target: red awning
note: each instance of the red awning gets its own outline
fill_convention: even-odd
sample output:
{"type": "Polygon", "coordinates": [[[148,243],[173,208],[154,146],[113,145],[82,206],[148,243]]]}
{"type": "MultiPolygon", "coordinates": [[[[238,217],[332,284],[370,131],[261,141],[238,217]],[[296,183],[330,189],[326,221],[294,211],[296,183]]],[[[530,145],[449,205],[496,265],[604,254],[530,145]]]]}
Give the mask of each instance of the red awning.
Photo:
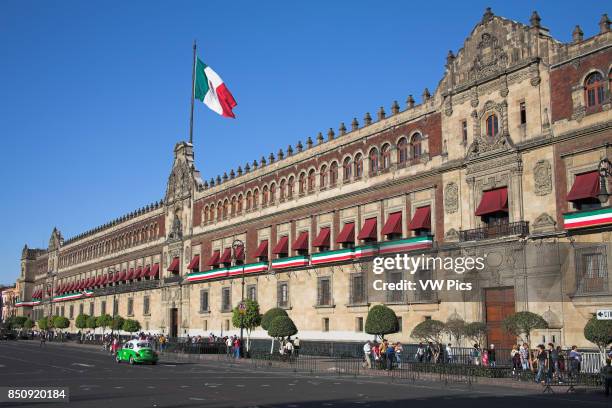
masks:
{"type": "Polygon", "coordinates": [[[142,266],[138,266],[140,267],[137,267],[134,277],[134,279],[137,279],[142,277],[143,275],[143,270],[142,266]]]}
{"type": "Polygon", "coordinates": [[[143,279],[145,277],[151,276],[150,275],[151,268],[150,265],[147,265],[144,269],[142,275],[143,279]]]}
{"type": "Polygon", "coordinates": [[[101,280],[101,284],[103,285],[106,284],[107,280],[107,275],[103,275],[101,280]]]}
{"type": "Polygon", "coordinates": [[[324,227],[320,229],[319,233],[316,237],[312,244],[315,247],[330,247],[330,228],[328,227],[324,227]]]}
{"type": "Polygon", "coordinates": [[[167,270],[167,271],[175,273],[177,273],[179,272],[180,262],[180,258],[178,257],[174,257],[170,265],[167,270]]]}
{"type": "Polygon", "coordinates": [[[187,268],[187,269],[192,270],[197,269],[199,270],[200,261],[200,257],[199,255],[195,255],[192,259],[187,268]]]}
{"type": "Polygon", "coordinates": [[[215,250],[207,263],[207,266],[217,266],[220,262],[219,263],[220,255],[220,250],[215,250]]]}
{"type": "Polygon", "coordinates": [[[288,252],[288,236],[284,236],[280,237],[275,247],[274,246],[273,254],[287,254],[288,252]]]}
{"type": "Polygon", "coordinates": [[[254,257],[258,258],[263,257],[267,257],[268,255],[268,240],[262,240],[259,245],[254,255],[254,257]]]}
{"type": "Polygon", "coordinates": [[[365,221],[357,238],[361,240],[368,240],[366,239],[377,240],[377,218],[369,218],[365,220],[365,221]]]}
{"type": "Polygon", "coordinates": [[[507,187],[495,189],[492,190],[484,191],[480,202],[475,213],[476,216],[481,216],[498,212],[508,212],[508,198],[507,187]]]}
{"type": "Polygon", "coordinates": [[[408,227],[411,230],[418,230],[423,229],[427,230],[431,229],[431,206],[425,206],[417,208],[408,227]]]}
{"type": "Polygon", "coordinates": [[[119,278],[120,281],[124,281],[126,280],[126,276],[127,274],[126,270],[124,270],[120,273],[119,278]]]}
{"type": "Polygon", "coordinates": [[[232,256],[231,246],[230,248],[226,248],[220,258],[219,262],[224,264],[229,263],[231,263],[231,254],[232,256]]]}
{"type": "Polygon", "coordinates": [[[292,246],[294,250],[308,250],[308,237],[309,235],[307,231],[301,231],[296,240],[294,241],[292,246]]]}
{"type": "Polygon", "coordinates": [[[102,280],[102,276],[97,276],[96,279],[95,284],[96,286],[100,285],[102,280]]]}
{"type": "Polygon", "coordinates": [[[80,290],[84,289],[85,287],[85,280],[83,279],[79,281],[79,286],[78,286],[80,290]]]}
{"type": "Polygon", "coordinates": [[[389,214],[386,222],[385,223],[381,232],[383,235],[396,234],[402,234],[402,211],[399,212],[395,212],[389,214]]]}
{"type": "Polygon", "coordinates": [[[576,175],[574,182],[570,191],[567,196],[567,201],[572,202],[587,199],[597,199],[600,191],[599,173],[595,170],[590,172],[584,173],[576,175]]]}
{"type": "Polygon", "coordinates": [[[130,268],[128,274],[127,272],[126,280],[132,280],[134,277],[134,268],[130,268]]]}
{"type": "Polygon", "coordinates": [[[343,228],[337,238],[336,242],[339,243],[354,243],[355,239],[355,223],[353,222],[347,222],[349,223],[345,223],[343,228]]]}
{"type": "Polygon", "coordinates": [[[235,247],[234,251],[234,255],[236,260],[244,260],[244,247],[243,245],[239,245],[235,247]]]}
{"type": "Polygon", "coordinates": [[[158,276],[159,274],[159,265],[160,264],[156,263],[152,266],[150,273],[149,274],[150,277],[154,278],[158,276]]]}

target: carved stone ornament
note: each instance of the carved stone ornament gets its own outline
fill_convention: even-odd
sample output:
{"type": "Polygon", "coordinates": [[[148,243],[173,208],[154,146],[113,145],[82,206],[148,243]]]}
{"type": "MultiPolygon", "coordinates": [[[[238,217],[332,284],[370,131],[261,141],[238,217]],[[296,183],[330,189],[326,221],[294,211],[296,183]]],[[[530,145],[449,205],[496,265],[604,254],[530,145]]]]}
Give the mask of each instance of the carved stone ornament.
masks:
{"type": "Polygon", "coordinates": [[[472,115],[474,118],[473,132],[474,136],[474,141],[469,147],[467,155],[468,159],[473,159],[490,152],[514,150],[514,146],[510,138],[508,131],[508,124],[507,103],[504,101],[496,104],[491,101],[487,101],[484,105],[482,110],[472,115]],[[488,114],[495,113],[498,118],[498,133],[492,137],[485,134],[485,126],[484,122],[488,114]]]}
{"type": "Polygon", "coordinates": [[[549,194],[552,192],[552,180],[551,165],[548,160],[541,160],[536,163],[533,171],[534,183],[534,191],[536,195],[541,196],[549,194]]]}
{"type": "Polygon", "coordinates": [[[508,64],[508,57],[506,53],[500,45],[498,39],[490,33],[486,32],[482,34],[481,39],[477,47],[476,54],[470,72],[471,79],[476,80],[491,76],[498,73],[506,68],[508,64]]]}
{"type": "Polygon", "coordinates": [[[54,226],[51,236],[49,240],[48,251],[51,252],[57,249],[61,246],[63,239],[60,232],[54,226]]]}
{"type": "Polygon", "coordinates": [[[170,232],[168,236],[169,241],[170,240],[178,240],[182,238],[182,227],[180,219],[180,213],[175,213],[174,217],[170,232]]]}
{"type": "Polygon", "coordinates": [[[450,182],[445,186],[444,193],[444,207],[447,214],[455,213],[458,209],[458,187],[456,183],[450,182]]]}
{"type": "Polygon", "coordinates": [[[458,241],[459,239],[459,234],[457,230],[453,228],[451,228],[445,233],[444,240],[447,241],[458,241]]]}
{"type": "Polygon", "coordinates": [[[552,230],[555,228],[556,222],[548,213],[542,213],[533,221],[532,228],[535,230],[541,231],[548,230],[552,230]]]}

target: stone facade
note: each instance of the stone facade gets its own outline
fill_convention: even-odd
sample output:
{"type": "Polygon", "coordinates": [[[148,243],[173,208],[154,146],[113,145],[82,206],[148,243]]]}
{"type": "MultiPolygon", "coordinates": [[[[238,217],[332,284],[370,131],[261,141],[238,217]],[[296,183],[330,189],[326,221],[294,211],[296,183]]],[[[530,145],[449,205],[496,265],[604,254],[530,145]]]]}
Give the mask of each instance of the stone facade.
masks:
{"type": "MultiPolygon", "coordinates": [[[[456,315],[468,321],[485,321],[490,327],[491,341],[508,341],[500,336],[498,311],[529,310],[545,315],[551,328],[533,335],[534,339],[589,346],[581,331],[596,308],[612,307],[612,282],[608,269],[611,222],[569,229],[567,219],[588,208],[566,201],[577,175],[597,169],[601,159],[610,156],[612,125],[610,83],[612,36],[607,23],[596,36],[566,44],[555,40],[534,13],[528,25],[499,17],[487,10],[457,53],[449,52],[445,73],[433,95],[426,90],[420,105],[409,96],[405,110],[394,103],[387,116],[382,109],[373,121],[370,114],[339,129],[246,164],[207,181],[196,171],[192,145],[178,142],[163,200],[66,241],[54,228],[47,250],[24,248],[17,290],[25,304],[18,311],[35,317],[61,313],[73,320],[80,313],[114,313],[140,320],[144,331],[168,333],[172,336],[238,332],[231,324],[231,310],[244,296],[257,298],[262,311],[278,306],[286,308],[300,330],[300,338],[358,340],[370,338],[363,330],[368,309],[375,303],[388,303],[401,318],[401,331],[393,337],[409,343],[411,329],[425,318],[444,320],[456,315]],[[412,245],[424,236],[431,237],[426,252],[438,255],[487,256],[486,269],[465,275],[475,289],[458,297],[432,293],[384,295],[372,293],[372,256],[390,249],[418,254],[412,245]],[[488,194],[505,193],[507,207],[494,214],[476,214],[488,194]],[[601,94],[591,106],[586,82],[595,71],[603,75],[601,94]],[[431,222],[427,228],[411,228],[416,215],[428,206],[431,222]],[[401,226],[391,234],[382,234],[388,219],[401,213],[401,226]],[[357,237],[374,218],[376,222],[369,242],[357,237]],[[338,242],[349,223],[354,225],[354,238],[338,242]],[[328,244],[314,246],[323,229],[329,229],[328,244]],[[335,261],[321,261],[327,256],[347,256],[335,261]],[[287,240],[286,250],[277,243],[287,240]]],[[[588,210],[605,212],[610,202],[589,203],[588,210]]],[[[433,278],[452,278],[442,270],[423,271],[433,278]]]]}

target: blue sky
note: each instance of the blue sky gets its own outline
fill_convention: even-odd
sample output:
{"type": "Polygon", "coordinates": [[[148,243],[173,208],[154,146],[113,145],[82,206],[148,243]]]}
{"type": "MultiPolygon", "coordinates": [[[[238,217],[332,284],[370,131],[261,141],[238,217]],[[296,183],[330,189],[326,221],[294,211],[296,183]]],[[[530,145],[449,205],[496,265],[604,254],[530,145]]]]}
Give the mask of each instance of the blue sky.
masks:
{"type": "Polygon", "coordinates": [[[201,104],[196,106],[194,135],[196,163],[206,179],[307,138],[327,129],[377,110],[382,104],[388,112],[393,99],[403,105],[408,93],[419,99],[424,87],[434,90],[442,74],[447,50],[457,51],[488,5],[498,14],[526,23],[535,8],[555,37],[567,42],[575,25],[579,23],[587,36],[595,35],[605,2],[573,1],[538,2],[530,1],[413,2],[319,1],[298,2],[206,1],[5,1],[0,2],[0,174],[2,182],[0,252],[0,283],[13,283],[18,274],[20,252],[25,242],[31,247],[46,247],[53,226],[57,226],[67,238],[161,198],[170,169],[173,144],[188,137],[192,41],[198,39],[200,57],[221,75],[238,102],[236,121],[218,116],[201,104]]]}

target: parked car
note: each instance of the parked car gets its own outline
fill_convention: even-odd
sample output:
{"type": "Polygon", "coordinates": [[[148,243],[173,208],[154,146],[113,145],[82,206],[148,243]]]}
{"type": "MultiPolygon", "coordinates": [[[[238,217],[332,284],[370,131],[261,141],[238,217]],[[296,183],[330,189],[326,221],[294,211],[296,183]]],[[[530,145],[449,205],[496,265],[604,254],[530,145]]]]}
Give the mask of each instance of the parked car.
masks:
{"type": "Polygon", "coordinates": [[[158,354],[154,351],[150,342],[143,340],[131,340],[123,344],[122,348],[117,351],[115,358],[117,363],[125,361],[132,365],[136,363],[145,363],[156,364],[158,360],[158,354]]]}

